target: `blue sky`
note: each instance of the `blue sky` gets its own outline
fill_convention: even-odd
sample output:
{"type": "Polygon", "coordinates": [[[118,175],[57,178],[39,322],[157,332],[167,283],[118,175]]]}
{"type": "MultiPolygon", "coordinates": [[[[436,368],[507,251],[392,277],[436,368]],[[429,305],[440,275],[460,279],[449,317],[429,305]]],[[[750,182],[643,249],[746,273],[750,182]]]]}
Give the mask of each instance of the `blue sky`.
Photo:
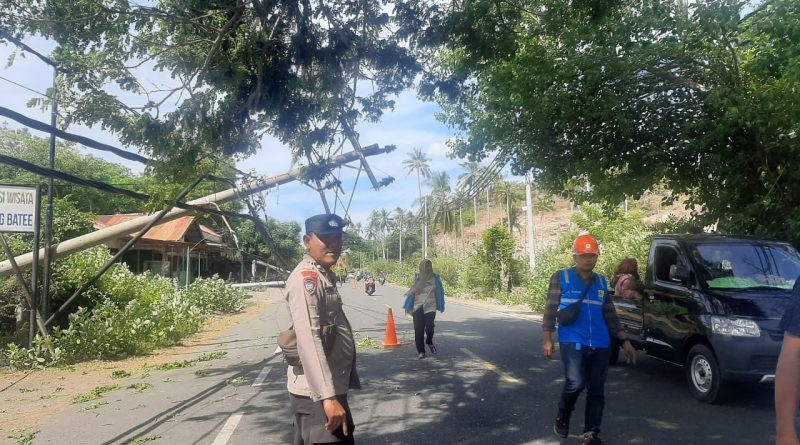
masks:
{"type": "MultiPolygon", "coordinates": [[[[357,128],[362,146],[374,144],[384,145],[395,144],[397,148],[396,152],[367,158],[378,180],[386,176],[394,176],[395,182],[377,192],[372,189],[366,176],[361,174],[349,212],[353,222],[364,222],[371,210],[382,208],[393,209],[397,207],[410,208],[418,195],[415,175],[406,175],[401,163],[413,148],[420,148],[429,156],[433,171],[447,171],[451,178],[451,186],[455,187],[457,176],[464,171],[458,164],[464,160],[449,159],[446,141],[455,133],[434,118],[440,108],[434,103],[428,103],[418,100],[414,91],[407,91],[397,97],[394,111],[387,112],[380,123],[361,123],[357,128]]],[[[315,191],[299,183],[292,183],[270,192],[267,199],[268,214],[282,220],[293,220],[301,222],[309,215],[325,212],[320,197],[315,191]]],[[[290,168],[291,157],[289,149],[270,136],[263,138],[261,148],[257,154],[236,164],[240,169],[266,175],[282,173],[290,168]]],[[[1,76],[37,91],[44,92],[52,83],[52,69],[33,56],[22,58],[18,54],[12,67],[0,70],[1,76]]],[[[0,105],[41,121],[49,122],[49,112],[27,107],[26,103],[37,94],[0,79],[0,105]]],[[[123,147],[115,136],[98,128],[74,125],[65,130],[133,151],[136,147],[123,147]]],[[[142,171],[142,165],[99,151],[86,149],[85,152],[126,166],[135,172],[142,171]]],[[[352,189],[356,174],[355,170],[343,168],[341,177],[347,198],[352,189]]],[[[46,55],[52,47],[51,43],[42,39],[30,39],[25,43],[46,55]]],[[[0,62],[5,67],[5,60],[16,50],[14,46],[0,43],[0,62]]],[[[152,73],[155,83],[167,83],[172,80],[165,73],[152,73]]],[[[11,128],[23,128],[15,122],[1,118],[11,128]]],[[[333,203],[333,195],[329,192],[329,202],[333,203]]],[[[31,131],[43,137],[49,135],[31,131]]],[[[423,194],[427,187],[423,183],[423,194]]]]}

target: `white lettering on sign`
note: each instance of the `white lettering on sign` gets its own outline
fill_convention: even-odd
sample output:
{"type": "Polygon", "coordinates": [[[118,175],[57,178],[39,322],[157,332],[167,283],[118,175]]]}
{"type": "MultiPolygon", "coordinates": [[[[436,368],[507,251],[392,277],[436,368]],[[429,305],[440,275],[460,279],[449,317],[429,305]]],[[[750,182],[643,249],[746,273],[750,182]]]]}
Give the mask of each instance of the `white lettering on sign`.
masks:
{"type": "Polygon", "coordinates": [[[0,232],[34,232],[36,220],[35,216],[37,197],[35,187],[28,187],[5,185],[0,185],[0,232]]]}

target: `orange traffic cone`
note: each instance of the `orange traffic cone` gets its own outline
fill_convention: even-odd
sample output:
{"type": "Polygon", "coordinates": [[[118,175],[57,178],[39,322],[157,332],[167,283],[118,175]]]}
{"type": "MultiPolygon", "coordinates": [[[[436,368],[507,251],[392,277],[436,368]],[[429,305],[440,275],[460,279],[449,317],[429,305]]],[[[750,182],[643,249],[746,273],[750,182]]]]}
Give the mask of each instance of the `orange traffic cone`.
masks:
{"type": "Polygon", "coordinates": [[[385,334],[385,339],[383,343],[384,346],[387,347],[399,346],[399,344],[396,333],[392,309],[390,308],[388,309],[387,324],[385,334]]]}
{"type": "Polygon", "coordinates": [[[355,289],[356,287],[356,281],[357,280],[353,279],[351,281],[352,288],[355,289]]]}

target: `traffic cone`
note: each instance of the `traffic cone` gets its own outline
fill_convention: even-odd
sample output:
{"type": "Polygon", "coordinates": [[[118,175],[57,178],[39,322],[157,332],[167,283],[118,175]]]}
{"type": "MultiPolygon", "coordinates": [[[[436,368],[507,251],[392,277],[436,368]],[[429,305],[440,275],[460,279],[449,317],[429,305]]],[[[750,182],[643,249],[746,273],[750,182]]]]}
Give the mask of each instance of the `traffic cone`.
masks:
{"type": "Polygon", "coordinates": [[[351,281],[352,288],[355,289],[356,287],[356,281],[357,280],[353,279],[351,281]]]}
{"type": "Polygon", "coordinates": [[[396,333],[392,310],[390,307],[388,310],[387,322],[385,334],[385,339],[383,343],[384,347],[390,347],[399,346],[399,344],[396,333]]]}

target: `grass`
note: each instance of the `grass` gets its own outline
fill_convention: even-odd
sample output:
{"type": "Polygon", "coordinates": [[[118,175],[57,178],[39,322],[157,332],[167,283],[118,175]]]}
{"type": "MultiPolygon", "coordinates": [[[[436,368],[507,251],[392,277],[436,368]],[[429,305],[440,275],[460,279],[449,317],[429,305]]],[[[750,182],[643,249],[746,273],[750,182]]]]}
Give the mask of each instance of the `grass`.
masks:
{"type": "Polygon", "coordinates": [[[104,405],[108,405],[108,401],[100,401],[102,402],[98,402],[92,403],[82,408],[81,408],[80,412],[85,412],[93,410],[99,408],[99,407],[104,405]]]}
{"type": "Polygon", "coordinates": [[[170,362],[162,364],[153,366],[151,369],[162,371],[172,370],[177,369],[188,368],[194,366],[197,362],[194,360],[185,360],[181,361],[170,362]]]}
{"type": "Polygon", "coordinates": [[[240,386],[246,384],[245,379],[241,376],[235,378],[227,380],[227,384],[234,386],[240,386]]]}
{"type": "Polygon", "coordinates": [[[16,440],[17,445],[28,445],[32,444],[35,437],[39,430],[34,431],[20,431],[12,432],[12,435],[8,436],[10,438],[16,440]]]}
{"type": "Polygon", "coordinates": [[[132,374],[124,370],[116,370],[111,373],[111,377],[114,379],[118,379],[130,377],[131,375],[132,374]]]}
{"type": "Polygon", "coordinates": [[[101,398],[105,394],[112,391],[119,389],[119,385],[113,384],[115,385],[110,385],[100,386],[96,387],[87,393],[77,395],[73,399],[73,403],[81,403],[101,398]]]}
{"type": "Polygon", "coordinates": [[[201,369],[197,370],[196,370],[194,374],[198,377],[204,377],[208,375],[210,373],[206,370],[201,369]]]}
{"type": "Polygon", "coordinates": [[[358,351],[362,351],[370,349],[382,349],[382,344],[375,340],[370,337],[365,337],[356,343],[356,348],[358,351]]]}
{"type": "Polygon", "coordinates": [[[133,389],[140,393],[144,391],[153,387],[153,385],[149,383],[136,383],[128,386],[127,385],[127,389],[133,389]]]}
{"type": "Polygon", "coordinates": [[[214,360],[224,358],[227,354],[227,352],[223,352],[219,351],[217,352],[213,352],[200,355],[197,359],[198,362],[202,362],[214,360]]]}

